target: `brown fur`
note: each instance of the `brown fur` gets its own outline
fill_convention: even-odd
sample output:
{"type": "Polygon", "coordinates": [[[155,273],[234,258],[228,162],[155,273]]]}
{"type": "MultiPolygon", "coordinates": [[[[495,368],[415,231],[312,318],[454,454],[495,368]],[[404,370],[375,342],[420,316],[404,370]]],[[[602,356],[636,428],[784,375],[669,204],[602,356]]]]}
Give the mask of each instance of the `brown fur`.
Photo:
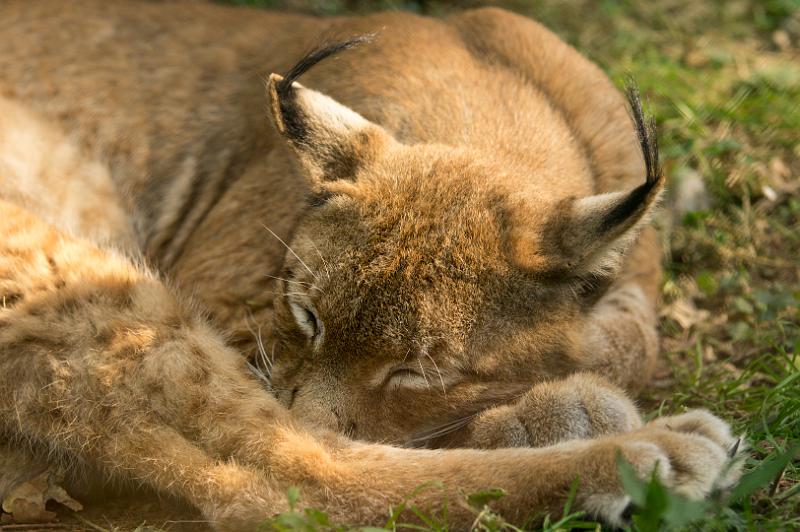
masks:
{"type": "MultiPolygon", "coordinates": [[[[438,21],[399,13],[324,19],[204,5],[80,0],[73,3],[5,1],[0,8],[0,198],[0,432],[7,438],[0,488],[13,482],[6,466],[21,452],[26,462],[45,451],[62,462],[87,464],[113,478],[136,480],[188,500],[221,527],[235,528],[283,509],[285,488],[301,485],[305,503],[322,506],[335,517],[362,523],[379,523],[388,507],[428,480],[442,480],[447,490],[418,496],[435,507],[458,491],[500,486],[510,493],[499,504],[511,517],[560,509],[574,477],[581,477],[576,506],[619,524],[626,504],[614,466],[618,450],[645,476],[657,463],[666,482],[690,497],[703,497],[718,482],[732,439],[724,422],[698,411],[644,425],[625,393],[647,382],[656,352],[654,309],[659,273],[654,233],[642,231],[620,271],[621,257],[634,240],[658,196],[661,176],[647,175],[623,99],[599,70],[541,26],[498,9],[475,10],[438,21]],[[319,64],[301,79],[312,90],[271,75],[266,97],[262,81],[269,72],[285,72],[320,33],[355,34],[383,28],[374,42],[319,64]],[[257,353],[257,339],[275,358],[272,379],[276,401],[248,371],[239,352],[257,353]],[[542,449],[470,450],[409,450],[352,441],[336,432],[367,440],[425,446],[522,447],[553,445],[542,449]],[[637,186],[653,176],[655,184],[622,220],[608,222],[637,186]],[[195,298],[214,324],[209,326],[188,298],[195,298]],[[270,107],[276,128],[263,116],[270,107]]],[[[450,506],[454,527],[470,524],[470,512],[450,506]]]]}

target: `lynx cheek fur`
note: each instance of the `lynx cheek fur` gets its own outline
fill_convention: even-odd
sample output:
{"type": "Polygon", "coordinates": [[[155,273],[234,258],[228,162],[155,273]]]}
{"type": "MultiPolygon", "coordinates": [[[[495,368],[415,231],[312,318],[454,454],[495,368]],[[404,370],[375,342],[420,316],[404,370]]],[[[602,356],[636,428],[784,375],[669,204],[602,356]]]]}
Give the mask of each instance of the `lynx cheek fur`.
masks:
{"type": "MultiPolygon", "coordinates": [[[[89,465],[99,476],[136,481],[190,501],[220,528],[241,529],[283,509],[287,487],[300,486],[304,501],[348,522],[381,523],[388,507],[428,480],[442,481],[447,489],[417,496],[432,509],[459,493],[500,486],[509,493],[497,505],[510,519],[561,509],[570,486],[580,476],[575,505],[613,524],[623,524],[627,502],[616,475],[619,452],[644,476],[654,469],[678,492],[697,499],[736,477],[722,474],[733,439],[725,422],[699,410],[644,424],[623,391],[647,380],[656,350],[653,312],[659,261],[652,232],[642,227],[663,186],[652,136],[633,97],[635,122],[630,121],[624,101],[599,70],[538,24],[498,9],[474,10],[441,21],[398,13],[323,19],[193,3],[6,1],[0,8],[0,310],[0,494],[48,460],[89,465]],[[297,84],[293,79],[344,44],[314,52],[290,68],[320,33],[361,34],[382,29],[375,41],[317,65],[297,84]],[[256,340],[277,348],[273,398],[248,370],[242,353],[256,352],[256,340]],[[423,446],[523,447],[512,449],[406,449],[352,440],[341,432],[360,438],[423,446]],[[263,117],[267,101],[275,124],[263,117]]],[[[467,527],[475,516],[451,503],[448,515],[455,529],[467,527]]]]}

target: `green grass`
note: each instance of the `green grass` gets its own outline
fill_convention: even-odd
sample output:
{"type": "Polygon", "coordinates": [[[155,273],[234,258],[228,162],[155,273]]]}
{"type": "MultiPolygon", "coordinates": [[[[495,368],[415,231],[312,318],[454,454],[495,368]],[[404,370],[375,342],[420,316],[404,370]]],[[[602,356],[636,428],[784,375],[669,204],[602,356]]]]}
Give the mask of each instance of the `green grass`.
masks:
{"type": "MultiPolygon", "coordinates": [[[[636,79],[658,119],[665,166],[672,190],[680,190],[680,179],[699,178],[707,191],[706,203],[696,210],[664,217],[666,266],[662,328],[665,363],[641,402],[651,415],[680,412],[691,407],[705,407],[732,422],[738,431],[746,433],[752,449],[745,468],[752,473],[750,491],[738,500],[704,506],[695,523],[680,527],[701,530],[800,530],[800,464],[797,459],[775,470],[775,461],[800,439],[800,129],[800,0],[741,0],[700,2],[691,0],[573,2],[508,0],[495,3],[540,20],[599,64],[618,82],[630,74],[636,79]]],[[[302,10],[324,14],[395,8],[438,14],[483,2],[324,0],[238,0],[233,3],[302,10]]],[[[551,517],[544,529],[596,528],[566,510],[565,516],[551,517]]],[[[330,527],[300,514],[295,527],[274,522],[276,530],[310,530],[330,527]]],[[[656,518],[636,521],[639,531],[669,527],[670,520],[655,505],[656,518]]],[[[505,526],[501,517],[484,511],[480,527],[495,531],[505,526]]],[[[446,530],[446,523],[432,517],[427,529],[446,530]]],[[[671,501],[672,510],[692,511],[684,502],[671,501]]],[[[657,492],[652,500],[664,502],[657,492]]]]}

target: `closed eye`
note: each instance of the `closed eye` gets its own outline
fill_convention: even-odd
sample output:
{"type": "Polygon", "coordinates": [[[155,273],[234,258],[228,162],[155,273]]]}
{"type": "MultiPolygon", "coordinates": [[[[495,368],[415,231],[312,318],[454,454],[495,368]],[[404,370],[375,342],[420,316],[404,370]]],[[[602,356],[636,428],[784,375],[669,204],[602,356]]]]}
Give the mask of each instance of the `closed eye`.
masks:
{"type": "Polygon", "coordinates": [[[297,302],[289,302],[290,308],[293,315],[298,326],[312,342],[317,342],[321,339],[322,325],[315,312],[311,309],[297,302]]]}
{"type": "Polygon", "coordinates": [[[407,368],[398,368],[389,373],[385,380],[385,386],[394,389],[400,387],[420,387],[429,385],[427,379],[417,371],[407,368]]]}

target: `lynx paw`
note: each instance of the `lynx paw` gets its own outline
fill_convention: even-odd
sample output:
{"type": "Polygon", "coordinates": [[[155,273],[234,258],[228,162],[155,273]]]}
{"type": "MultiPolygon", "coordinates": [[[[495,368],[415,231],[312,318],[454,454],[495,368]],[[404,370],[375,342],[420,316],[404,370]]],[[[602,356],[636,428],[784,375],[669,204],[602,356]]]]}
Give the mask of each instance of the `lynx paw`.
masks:
{"type": "Polygon", "coordinates": [[[484,448],[517,447],[542,447],[571,440],[595,438],[601,436],[631,432],[642,426],[642,421],[635,406],[625,393],[598,376],[582,372],[562,380],[542,383],[535,386],[517,402],[486,411],[477,418],[472,429],[472,446],[484,448]]]}
{"type": "MultiPolygon", "coordinates": [[[[648,478],[654,470],[664,485],[676,493],[690,499],[701,499],[707,497],[713,490],[730,488],[739,478],[741,471],[740,455],[745,451],[740,439],[733,436],[728,425],[717,417],[704,410],[694,410],[685,414],[657,419],[636,432],[620,437],[611,439],[623,456],[634,468],[641,478],[648,478]]],[[[630,498],[619,494],[619,480],[616,487],[588,497],[586,501],[587,509],[614,526],[624,526],[629,519],[631,510],[630,498]]]]}

